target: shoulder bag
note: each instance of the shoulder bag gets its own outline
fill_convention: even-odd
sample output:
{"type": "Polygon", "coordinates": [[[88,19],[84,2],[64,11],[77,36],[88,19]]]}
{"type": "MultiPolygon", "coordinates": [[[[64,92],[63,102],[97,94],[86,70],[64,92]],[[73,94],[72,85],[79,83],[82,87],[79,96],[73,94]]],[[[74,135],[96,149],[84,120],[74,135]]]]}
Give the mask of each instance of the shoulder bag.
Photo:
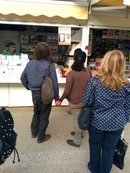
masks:
{"type": "Polygon", "coordinates": [[[92,106],[89,105],[90,100],[91,96],[94,91],[96,87],[96,83],[97,79],[95,78],[93,82],[92,86],[88,100],[88,103],[82,108],[81,108],[78,118],[78,124],[80,129],[83,130],[88,130],[90,125],[92,110],[92,106]]]}
{"type": "Polygon", "coordinates": [[[48,76],[45,77],[45,79],[43,79],[43,81],[41,85],[41,97],[43,104],[49,104],[53,101],[54,97],[54,92],[53,83],[50,77],[50,64],[48,69],[49,73],[48,76]]]}

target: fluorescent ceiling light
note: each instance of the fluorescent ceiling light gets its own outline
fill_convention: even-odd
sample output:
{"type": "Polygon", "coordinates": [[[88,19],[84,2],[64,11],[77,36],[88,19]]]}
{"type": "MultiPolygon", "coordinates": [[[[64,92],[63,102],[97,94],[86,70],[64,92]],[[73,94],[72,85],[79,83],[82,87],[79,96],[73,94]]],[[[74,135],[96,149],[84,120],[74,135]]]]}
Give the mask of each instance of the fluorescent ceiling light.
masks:
{"type": "MultiPolygon", "coordinates": [[[[73,1],[69,0],[10,0],[16,2],[20,2],[33,3],[31,2],[36,3],[48,3],[55,4],[70,5],[77,5],[84,6],[88,6],[88,4],[89,4],[87,0],[82,1],[84,0],[76,1],[78,0],[73,1]]],[[[6,1],[11,1],[9,0],[3,0],[6,1]]]]}
{"type": "Polygon", "coordinates": [[[130,6],[130,0],[123,0],[123,4],[127,6],[130,6]]]}
{"type": "Polygon", "coordinates": [[[116,10],[126,9],[128,7],[126,6],[110,6],[108,7],[92,7],[92,10],[97,11],[103,11],[116,10]]]}

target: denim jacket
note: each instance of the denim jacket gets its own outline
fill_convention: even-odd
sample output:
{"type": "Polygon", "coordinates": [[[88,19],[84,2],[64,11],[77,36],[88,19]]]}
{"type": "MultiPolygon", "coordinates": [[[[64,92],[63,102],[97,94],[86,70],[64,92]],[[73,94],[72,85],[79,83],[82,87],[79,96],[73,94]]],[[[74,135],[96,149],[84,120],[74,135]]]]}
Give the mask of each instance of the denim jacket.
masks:
{"type": "Polygon", "coordinates": [[[36,60],[30,60],[27,64],[25,68],[22,73],[20,78],[22,83],[26,89],[33,91],[40,91],[41,84],[43,80],[46,76],[50,76],[51,80],[52,78],[53,84],[53,85],[55,93],[55,100],[59,99],[59,90],[57,77],[55,68],[53,64],[50,64],[50,62],[45,60],[40,60],[34,59],[36,60]],[[49,69],[50,71],[50,72],[48,71],[49,69]]]}

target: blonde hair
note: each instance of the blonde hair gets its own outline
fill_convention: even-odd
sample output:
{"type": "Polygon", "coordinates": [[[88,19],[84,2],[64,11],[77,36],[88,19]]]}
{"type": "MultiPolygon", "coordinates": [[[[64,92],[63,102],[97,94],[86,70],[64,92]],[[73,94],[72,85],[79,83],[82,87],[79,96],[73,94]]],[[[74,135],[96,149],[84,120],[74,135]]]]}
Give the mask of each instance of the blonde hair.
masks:
{"type": "Polygon", "coordinates": [[[99,70],[98,69],[97,77],[101,78],[100,82],[102,86],[103,85],[106,85],[108,89],[112,90],[116,90],[120,91],[124,85],[129,85],[127,78],[124,73],[126,64],[125,59],[125,58],[122,52],[118,50],[115,50],[107,52],[102,60],[99,70]]]}

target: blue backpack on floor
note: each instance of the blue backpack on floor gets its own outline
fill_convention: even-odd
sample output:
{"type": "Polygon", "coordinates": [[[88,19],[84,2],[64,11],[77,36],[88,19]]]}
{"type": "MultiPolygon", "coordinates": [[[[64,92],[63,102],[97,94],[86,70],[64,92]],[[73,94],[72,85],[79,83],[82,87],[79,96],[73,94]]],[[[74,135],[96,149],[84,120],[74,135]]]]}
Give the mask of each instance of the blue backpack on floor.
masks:
{"type": "Polygon", "coordinates": [[[18,163],[20,160],[19,155],[17,149],[15,148],[16,144],[17,136],[16,132],[13,130],[14,126],[14,121],[12,116],[10,112],[3,107],[2,107],[0,111],[0,165],[2,165],[5,161],[12,153],[14,150],[14,156],[13,163],[15,163],[15,154],[17,154],[18,159],[18,163]]]}

